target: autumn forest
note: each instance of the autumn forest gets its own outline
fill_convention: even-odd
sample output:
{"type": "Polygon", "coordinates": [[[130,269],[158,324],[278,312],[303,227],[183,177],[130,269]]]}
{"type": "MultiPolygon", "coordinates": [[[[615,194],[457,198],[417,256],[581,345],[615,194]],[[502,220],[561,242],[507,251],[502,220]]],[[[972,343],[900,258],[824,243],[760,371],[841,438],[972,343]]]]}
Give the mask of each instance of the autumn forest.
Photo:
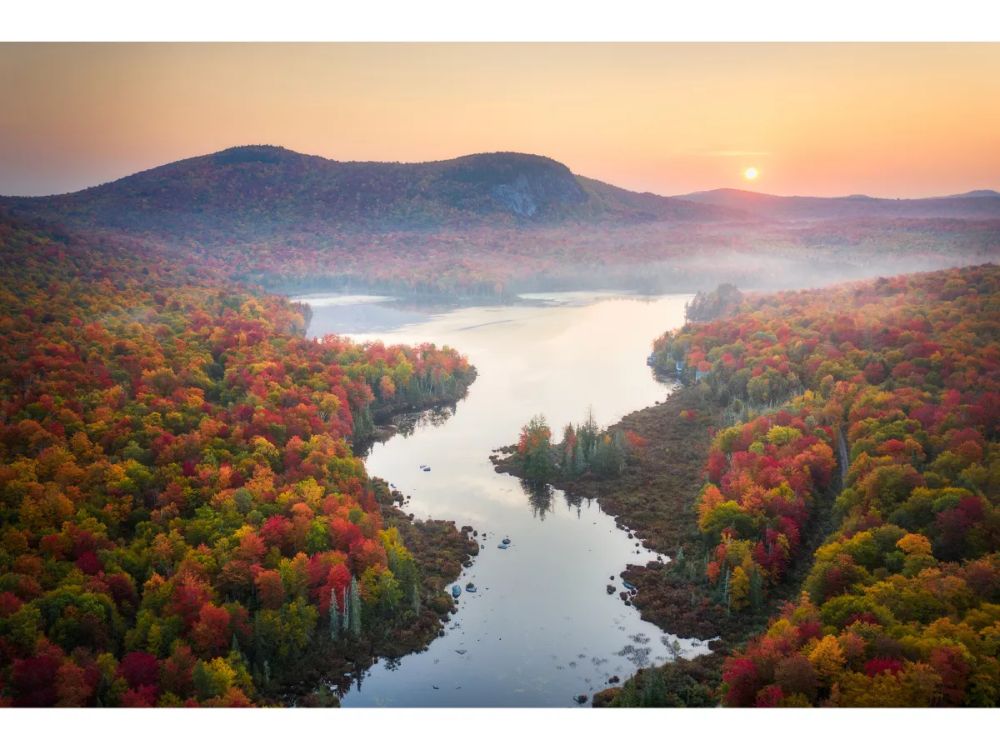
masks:
{"type": "MultiPolygon", "coordinates": [[[[0,97],[15,103],[0,124],[0,710],[80,708],[88,716],[355,716],[354,708],[718,708],[714,716],[797,716],[733,708],[997,708],[1000,700],[1000,201],[996,132],[1000,51],[996,45],[460,45],[0,45],[0,97]],[[165,708],[296,708],[344,711],[159,711],[165,708]]],[[[322,741],[354,743],[338,723],[322,741]]]]}

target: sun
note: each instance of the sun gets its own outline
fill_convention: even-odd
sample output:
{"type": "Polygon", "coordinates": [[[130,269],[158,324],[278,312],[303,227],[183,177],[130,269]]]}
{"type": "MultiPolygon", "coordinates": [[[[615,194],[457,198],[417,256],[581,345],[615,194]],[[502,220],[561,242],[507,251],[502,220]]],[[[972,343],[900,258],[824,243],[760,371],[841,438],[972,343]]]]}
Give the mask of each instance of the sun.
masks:
{"type": "Polygon", "coordinates": [[[751,181],[755,181],[759,175],[759,171],[756,167],[750,166],[744,170],[743,175],[744,179],[751,181]]]}

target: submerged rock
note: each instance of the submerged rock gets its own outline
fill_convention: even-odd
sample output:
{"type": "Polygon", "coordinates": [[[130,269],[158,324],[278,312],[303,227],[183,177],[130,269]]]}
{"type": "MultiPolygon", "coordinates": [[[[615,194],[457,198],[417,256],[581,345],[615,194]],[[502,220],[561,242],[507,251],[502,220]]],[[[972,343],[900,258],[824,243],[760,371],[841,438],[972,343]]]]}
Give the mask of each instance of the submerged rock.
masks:
{"type": "Polygon", "coordinates": [[[588,702],[588,696],[585,694],[580,694],[582,695],[575,696],[574,700],[577,704],[582,705],[588,702]]]}
{"type": "Polygon", "coordinates": [[[608,594],[614,594],[616,590],[617,590],[615,586],[611,584],[607,584],[606,589],[608,594]]]}

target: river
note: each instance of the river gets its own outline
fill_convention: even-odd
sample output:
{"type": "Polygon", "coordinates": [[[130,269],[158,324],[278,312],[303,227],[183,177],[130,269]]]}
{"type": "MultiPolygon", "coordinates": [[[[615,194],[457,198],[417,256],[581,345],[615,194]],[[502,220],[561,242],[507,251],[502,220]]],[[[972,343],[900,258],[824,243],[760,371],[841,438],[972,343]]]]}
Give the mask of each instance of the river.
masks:
{"type": "Polygon", "coordinates": [[[615,675],[624,680],[640,667],[665,662],[675,649],[688,656],[706,652],[705,642],[679,639],[640,619],[636,610],[605,590],[609,583],[622,590],[618,575],[628,563],[643,563],[657,556],[638,544],[590,499],[566,497],[561,491],[531,495],[516,478],[495,472],[488,458],[492,449],[515,442],[521,426],[537,413],[545,414],[557,440],[565,423],[583,421],[589,407],[601,426],[666,397],[671,386],[655,380],[645,361],[655,337],[683,323],[686,295],[643,297],[612,292],[525,294],[527,304],[449,308],[407,307],[385,298],[318,295],[297,298],[314,308],[308,336],[344,333],[355,339],[414,344],[425,341],[456,347],[476,366],[479,375],[457,407],[426,412],[384,443],[374,445],[366,459],[369,474],[384,478],[409,498],[405,510],[420,518],[440,518],[476,528],[483,543],[479,555],[458,581],[463,588],[456,614],[426,651],[395,661],[380,660],[343,698],[344,706],[570,706],[578,695],[592,696],[615,675]],[[497,548],[504,536],[512,540],[508,549],[497,548]],[[468,581],[478,587],[475,593],[464,592],[468,581]]]}

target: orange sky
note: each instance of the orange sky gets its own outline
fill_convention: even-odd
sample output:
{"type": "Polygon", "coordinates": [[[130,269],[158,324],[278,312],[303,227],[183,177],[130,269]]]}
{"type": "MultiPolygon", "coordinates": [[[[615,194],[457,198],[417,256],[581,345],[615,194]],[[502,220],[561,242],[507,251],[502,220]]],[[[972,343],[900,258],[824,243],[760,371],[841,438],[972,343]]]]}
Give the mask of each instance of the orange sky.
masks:
{"type": "Polygon", "coordinates": [[[268,143],[342,160],[423,161],[482,151],[511,150],[545,154],[566,163],[574,172],[635,189],[671,194],[718,187],[742,187],[782,194],[836,195],[854,193],[906,197],[1000,187],[1000,44],[685,44],[281,44],[73,45],[0,44],[0,194],[40,194],[78,189],[174,160],[246,143],[268,143]],[[740,176],[749,165],[760,169],[760,178],[751,185],[740,176]]]}

